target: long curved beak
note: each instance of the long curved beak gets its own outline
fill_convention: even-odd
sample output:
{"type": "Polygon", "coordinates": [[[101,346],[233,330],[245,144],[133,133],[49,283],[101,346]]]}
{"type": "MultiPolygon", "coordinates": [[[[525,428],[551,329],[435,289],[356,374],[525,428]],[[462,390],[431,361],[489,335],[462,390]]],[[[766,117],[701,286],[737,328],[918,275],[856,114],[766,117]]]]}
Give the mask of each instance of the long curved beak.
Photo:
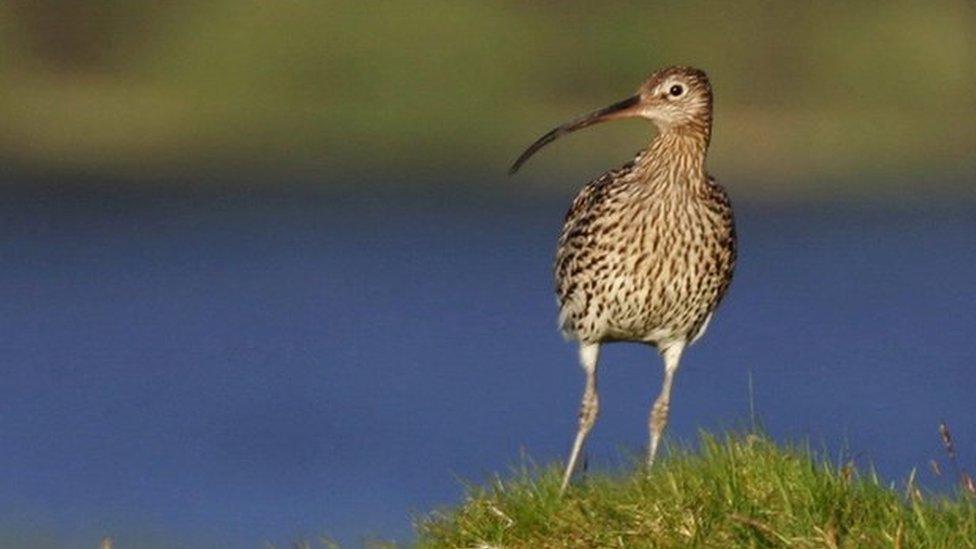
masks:
{"type": "Polygon", "coordinates": [[[605,121],[636,116],[637,112],[636,106],[640,103],[640,95],[635,95],[601,109],[597,110],[559,126],[544,135],[527,148],[513,164],[509,170],[510,175],[514,174],[527,160],[543,147],[564,135],[583,128],[605,121]]]}

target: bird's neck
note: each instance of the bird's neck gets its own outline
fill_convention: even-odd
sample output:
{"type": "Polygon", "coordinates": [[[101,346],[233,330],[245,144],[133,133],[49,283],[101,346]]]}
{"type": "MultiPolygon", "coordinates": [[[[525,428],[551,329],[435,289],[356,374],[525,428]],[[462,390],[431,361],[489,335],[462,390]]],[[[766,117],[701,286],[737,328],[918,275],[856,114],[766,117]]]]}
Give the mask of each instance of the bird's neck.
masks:
{"type": "Polygon", "coordinates": [[[709,132],[707,128],[685,126],[674,128],[661,128],[657,135],[639,157],[638,164],[648,181],[666,182],[675,185],[697,182],[706,180],[704,164],[709,143],[709,132]]]}

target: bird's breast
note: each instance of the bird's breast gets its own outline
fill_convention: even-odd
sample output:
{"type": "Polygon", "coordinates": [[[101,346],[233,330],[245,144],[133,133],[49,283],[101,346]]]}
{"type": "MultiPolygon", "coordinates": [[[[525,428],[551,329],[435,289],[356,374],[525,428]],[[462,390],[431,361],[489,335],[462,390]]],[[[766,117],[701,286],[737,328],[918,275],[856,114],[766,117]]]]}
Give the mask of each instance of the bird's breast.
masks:
{"type": "Polygon", "coordinates": [[[734,257],[731,217],[724,210],[690,195],[666,196],[646,196],[639,193],[620,196],[628,200],[608,200],[575,219],[568,219],[557,254],[556,275],[564,330],[572,332],[600,333],[602,338],[657,341],[665,337],[679,337],[701,324],[717,303],[726,287],[734,257]]]}

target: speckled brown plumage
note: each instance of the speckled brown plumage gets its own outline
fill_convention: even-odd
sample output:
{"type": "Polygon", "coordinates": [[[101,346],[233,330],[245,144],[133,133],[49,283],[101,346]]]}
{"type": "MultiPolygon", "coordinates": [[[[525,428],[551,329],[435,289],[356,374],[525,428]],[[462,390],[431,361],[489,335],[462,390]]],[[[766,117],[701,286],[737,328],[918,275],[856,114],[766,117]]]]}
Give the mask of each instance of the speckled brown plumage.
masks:
{"type": "Polygon", "coordinates": [[[513,171],[540,148],[564,134],[606,120],[627,117],[644,117],[655,123],[659,134],[631,162],[596,179],[581,189],[568,212],[558,244],[555,265],[560,327],[567,336],[580,342],[581,359],[587,378],[580,415],[580,425],[564,477],[563,488],[568,484],[581,448],[597,416],[596,367],[600,344],[617,341],[643,342],[657,347],[665,361],[665,380],[649,416],[650,441],[647,464],[652,463],[667,421],[672,380],[685,346],[700,337],[730,284],[736,259],[736,239],[732,209],[726,193],[704,170],[712,123],[712,92],[706,73],[690,67],[671,67],[654,73],[634,96],[559,127],[539,139],[513,166],[513,171]]]}
{"type": "Polygon", "coordinates": [[[732,210],[725,191],[698,166],[674,166],[681,137],[663,134],[648,151],[642,152],[631,164],[603,175],[582,189],[568,212],[557,249],[555,268],[557,294],[560,308],[559,325],[566,335],[582,342],[639,341],[663,347],[676,340],[693,341],[729,286],[735,261],[735,237],[732,210]]]}

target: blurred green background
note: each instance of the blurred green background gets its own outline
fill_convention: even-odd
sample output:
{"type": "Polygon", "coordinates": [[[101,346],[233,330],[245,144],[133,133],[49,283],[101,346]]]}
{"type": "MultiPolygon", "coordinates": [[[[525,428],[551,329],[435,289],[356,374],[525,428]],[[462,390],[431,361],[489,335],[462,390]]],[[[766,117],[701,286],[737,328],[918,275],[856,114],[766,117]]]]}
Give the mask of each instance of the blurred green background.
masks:
{"type": "MultiPolygon", "coordinates": [[[[896,189],[911,192],[969,192],[965,181],[976,167],[976,4],[970,1],[882,3],[704,2],[377,2],[217,0],[206,2],[172,2],[9,0],[0,11],[0,156],[9,170],[110,176],[138,184],[166,184],[183,175],[239,175],[243,184],[276,185],[274,174],[301,173],[327,190],[338,179],[393,185],[450,179],[485,183],[504,178],[505,168],[527,143],[559,122],[630,94],[653,69],[670,64],[694,64],[710,72],[717,95],[716,127],[709,169],[744,196],[777,198],[896,189]]],[[[651,129],[638,120],[583,132],[544,152],[526,172],[542,188],[570,188],[627,159],[648,140],[651,129]]]]}

